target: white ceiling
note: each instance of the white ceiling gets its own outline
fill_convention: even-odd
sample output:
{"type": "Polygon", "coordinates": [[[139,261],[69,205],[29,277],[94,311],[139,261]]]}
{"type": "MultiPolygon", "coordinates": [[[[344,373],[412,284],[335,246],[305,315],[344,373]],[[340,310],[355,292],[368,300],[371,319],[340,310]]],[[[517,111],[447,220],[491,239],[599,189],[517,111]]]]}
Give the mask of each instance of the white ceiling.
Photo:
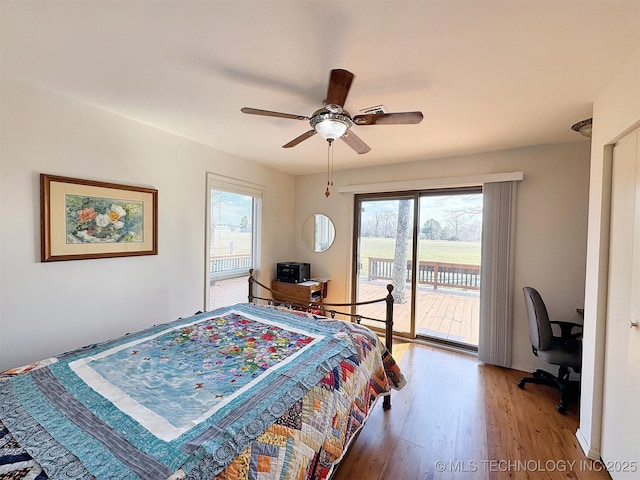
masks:
{"type": "Polygon", "coordinates": [[[420,125],[380,125],[351,127],[373,150],[360,156],[342,142],[335,142],[335,169],[442,157],[542,144],[587,140],[569,129],[573,123],[591,116],[592,101],[640,46],[640,0],[625,1],[609,0],[498,1],[476,0],[407,1],[131,1],[1,2],[2,73],[233,154],[295,174],[322,172],[326,166],[326,143],[317,135],[288,150],[281,146],[309,129],[307,122],[241,114],[240,108],[245,106],[309,116],[325,99],[330,69],[343,67],[356,75],[345,107],[353,116],[363,109],[383,103],[389,112],[421,110],[425,118],[420,125]]]}

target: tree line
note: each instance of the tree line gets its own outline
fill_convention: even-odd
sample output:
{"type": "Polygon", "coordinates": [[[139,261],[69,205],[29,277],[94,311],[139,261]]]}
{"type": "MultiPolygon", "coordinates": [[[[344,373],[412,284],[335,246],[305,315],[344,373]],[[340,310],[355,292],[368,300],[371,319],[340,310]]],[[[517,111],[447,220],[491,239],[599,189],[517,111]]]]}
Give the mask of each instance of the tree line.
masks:
{"type": "MultiPolygon", "coordinates": [[[[420,239],[429,240],[439,240],[473,242],[479,242],[481,238],[481,223],[478,217],[481,212],[480,208],[471,207],[447,210],[442,221],[431,218],[425,221],[420,228],[420,239]]],[[[386,210],[375,214],[362,224],[361,237],[397,238],[398,212],[386,210]]],[[[411,235],[410,229],[406,232],[411,235]]]]}

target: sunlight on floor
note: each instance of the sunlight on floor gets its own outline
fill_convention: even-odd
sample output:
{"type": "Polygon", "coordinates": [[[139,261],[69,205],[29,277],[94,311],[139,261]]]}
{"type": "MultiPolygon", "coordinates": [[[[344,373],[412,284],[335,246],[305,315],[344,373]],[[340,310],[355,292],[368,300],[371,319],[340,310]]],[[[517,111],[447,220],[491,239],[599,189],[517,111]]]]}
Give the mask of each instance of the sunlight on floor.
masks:
{"type": "Polygon", "coordinates": [[[393,347],[392,355],[396,362],[396,363],[400,363],[401,360],[403,356],[408,349],[411,344],[408,342],[404,342],[406,343],[402,343],[394,344],[393,347]]]}

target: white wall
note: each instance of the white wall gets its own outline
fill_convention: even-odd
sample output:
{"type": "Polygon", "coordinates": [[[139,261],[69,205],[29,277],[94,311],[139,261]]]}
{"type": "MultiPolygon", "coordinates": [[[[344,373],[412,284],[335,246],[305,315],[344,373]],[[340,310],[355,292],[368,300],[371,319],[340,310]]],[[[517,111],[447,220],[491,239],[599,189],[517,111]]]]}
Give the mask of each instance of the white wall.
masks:
{"type": "Polygon", "coordinates": [[[478,155],[432,160],[391,166],[375,167],[336,172],[333,191],[329,199],[325,198],[326,175],[298,176],[296,181],[295,244],[297,256],[292,260],[309,261],[312,265],[312,275],[331,277],[328,292],[330,301],[347,301],[350,297],[351,256],[353,229],[353,195],[337,193],[340,185],[350,185],[523,171],[524,179],[518,186],[515,258],[513,368],[527,370],[542,364],[531,352],[522,287],[528,285],[537,287],[543,296],[551,315],[560,319],[580,321],[575,309],[584,305],[584,291],[589,171],[589,141],[579,137],[575,143],[524,148],[478,155]],[[302,224],[312,213],[323,213],[332,218],[336,226],[336,242],[326,253],[312,253],[302,242],[302,224]]]}
{"type": "Polygon", "coordinates": [[[0,194],[0,370],[19,365],[91,343],[190,314],[204,307],[206,171],[241,178],[264,186],[263,278],[272,278],[274,258],[284,258],[292,249],[293,192],[295,183],[293,177],[73,100],[8,78],[1,82],[0,194]],[[159,190],[159,255],[151,256],[40,263],[39,173],[44,173],[155,188],[159,190]]]}
{"type": "Polygon", "coordinates": [[[611,165],[610,148],[615,142],[640,124],[640,47],[622,69],[614,75],[611,84],[594,100],[589,201],[589,217],[585,296],[585,326],[583,344],[583,363],[580,425],[577,436],[585,452],[592,458],[599,458],[601,429],[605,324],[606,318],[607,281],[609,237],[609,216],[611,185],[611,165]]]}

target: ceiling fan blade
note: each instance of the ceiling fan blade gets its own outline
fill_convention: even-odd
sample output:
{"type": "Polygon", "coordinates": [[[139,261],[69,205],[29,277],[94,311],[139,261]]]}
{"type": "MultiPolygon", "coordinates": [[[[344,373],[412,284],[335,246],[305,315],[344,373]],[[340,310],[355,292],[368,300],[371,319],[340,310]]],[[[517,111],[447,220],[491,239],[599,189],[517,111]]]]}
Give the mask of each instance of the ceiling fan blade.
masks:
{"type": "Polygon", "coordinates": [[[293,147],[297,145],[303,141],[311,137],[316,134],[316,131],[312,129],[297,137],[283,146],[283,148],[289,148],[293,147]]]}
{"type": "Polygon", "coordinates": [[[351,72],[341,69],[333,69],[331,72],[325,105],[338,105],[343,108],[354,77],[354,76],[351,72]]]}
{"type": "Polygon", "coordinates": [[[340,138],[355,151],[359,154],[364,154],[370,151],[372,149],[355,134],[349,130],[340,138]]]}
{"type": "Polygon", "coordinates": [[[290,114],[284,113],[265,110],[257,109],[248,107],[244,107],[240,109],[243,113],[257,115],[276,117],[281,118],[285,118],[299,120],[309,120],[309,117],[300,115],[290,114]]]}
{"type": "Polygon", "coordinates": [[[376,114],[370,114],[358,115],[353,117],[353,122],[358,125],[371,125],[394,124],[417,124],[421,122],[423,118],[422,112],[417,111],[413,112],[405,112],[376,114]]]}

